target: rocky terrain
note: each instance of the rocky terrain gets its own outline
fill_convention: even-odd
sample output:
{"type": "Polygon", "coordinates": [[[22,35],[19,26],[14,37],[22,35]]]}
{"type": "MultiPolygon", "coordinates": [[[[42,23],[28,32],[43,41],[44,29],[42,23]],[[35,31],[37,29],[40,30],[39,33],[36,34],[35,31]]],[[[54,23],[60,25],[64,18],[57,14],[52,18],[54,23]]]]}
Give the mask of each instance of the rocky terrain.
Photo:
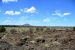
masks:
{"type": "Polygon", "coordinates": [[[58,29],[51,29],[48,27],[5,27],[6,31],[2,32],[0,32],[0,50],[75,50],[75,31],[71,29],[66,29],[68,28],[64,29],[66,28],[62,29],[63,28],[56,30],[58,29]]]}

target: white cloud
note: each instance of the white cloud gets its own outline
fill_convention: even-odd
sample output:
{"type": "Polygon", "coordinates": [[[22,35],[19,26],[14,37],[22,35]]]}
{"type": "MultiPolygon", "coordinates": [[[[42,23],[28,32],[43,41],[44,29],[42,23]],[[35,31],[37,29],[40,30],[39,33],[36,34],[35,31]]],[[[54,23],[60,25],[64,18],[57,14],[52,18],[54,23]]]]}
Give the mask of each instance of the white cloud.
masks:
{"type": "Polygon", "coordinates": [[[37,9],[33,6],[29,8],[19,9],[23,12],[28,13],[36,13],[37,11],[37,9]]]}
{"type": "Polygon", "coordinates": [[[65,13],[62,15],[67,16],[65,15],[70,15],[70,13],[65,13]]]}
{"type": "Polygon", "coordinates": [[[52,21],[48,18],[43,19],[44,22],[48,22],[52,21]]]}
{"type": "Polygon", "coordinates": [[[63,13],[59,11],[56,10],[52,15],[56,15],[62,17],[70,15],[72,13],[67,12],[63,13]]]}
{"type": "Polygon", "coordinates": [[[18,15],[22,13],[19,11],[6,11],[5,14],[10,15],[18,15]]]}
{"type": "Polygon", "coordinates": [[[3,3],[13,2],[17,2],[19,0],[2,0],[3,3]]]}
{"type": "Polygon", "coordinates": [[[56,11],[51,15],[56,15],[62,17],[62,16],[61,12],[57,11],[56,11]]]}

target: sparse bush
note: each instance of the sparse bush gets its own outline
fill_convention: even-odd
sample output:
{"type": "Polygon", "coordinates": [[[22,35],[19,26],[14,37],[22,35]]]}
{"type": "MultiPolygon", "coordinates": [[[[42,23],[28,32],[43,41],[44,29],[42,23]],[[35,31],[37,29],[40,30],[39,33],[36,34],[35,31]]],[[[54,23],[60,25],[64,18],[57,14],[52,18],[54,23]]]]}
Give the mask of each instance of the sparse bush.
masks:
{"type": "Polygon", "coordinates": [[[43,31],[43,27],[39,27],[39,31],[43,31]]]}
{"type": "Polygon", "coordinates": [[[11,34],[13,34],[17,33],[16,29],[12,29],[10,30],[11,34]]]}
{"type": "Polygon", "coordinates": [[[5,32],[6,31],[5,27],[1,26],[0,28],[0,32],[5,32]]]}
{"type": "Polygon", "coordinates": [[[36,27],[36,31],[39,31],[39,29],[40,28],[36,27]]]}
{"type": "Polygon", "coordinates": [[[45,32],[50,32],[50,28],[46,28],[45,32]]]}
{"type": "Polygon", "coordinates": [[[36,27],[36,31],[43,31],[43,28],[41,27],[36,27]]]}
{"type": "Polygon", "coordinates": [[[33,29],[31,27],[29,30],[30,33],[33,33],[33,29]]]}
{"type": "Polygon", "coordinates": [[[50,31],[50,28],[45,29],[49,31],[50,31]]]}

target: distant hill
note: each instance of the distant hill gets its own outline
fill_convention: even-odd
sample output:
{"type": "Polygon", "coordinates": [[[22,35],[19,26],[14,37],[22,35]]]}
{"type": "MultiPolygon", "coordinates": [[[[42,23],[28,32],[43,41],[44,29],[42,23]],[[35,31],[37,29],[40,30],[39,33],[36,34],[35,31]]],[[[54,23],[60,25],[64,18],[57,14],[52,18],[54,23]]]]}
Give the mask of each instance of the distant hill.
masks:
{"type": "Polygon", "coordinates": [[[31,26],[33,25],[27,24],[22,25],[25,26],[31,26]]]}
{"type": "Polygon", "coordinates": [[[29,24],[24,24],[22,25],[0,25],[1,28],[1,26],[8,27],[15,27],[26,26],[33,26],[29,24]]]}

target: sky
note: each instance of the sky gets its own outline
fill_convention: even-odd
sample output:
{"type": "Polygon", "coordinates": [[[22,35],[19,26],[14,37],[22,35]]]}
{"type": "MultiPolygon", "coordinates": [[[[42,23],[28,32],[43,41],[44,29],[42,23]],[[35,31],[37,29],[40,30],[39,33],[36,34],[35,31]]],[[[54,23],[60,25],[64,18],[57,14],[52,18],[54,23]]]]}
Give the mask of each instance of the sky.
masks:
{"type": "Polygon", "coordinates": [[[75,26],[75,0],[0,0],[0,25],[19,25],[28,24],[36,26],[75,26]]]}

